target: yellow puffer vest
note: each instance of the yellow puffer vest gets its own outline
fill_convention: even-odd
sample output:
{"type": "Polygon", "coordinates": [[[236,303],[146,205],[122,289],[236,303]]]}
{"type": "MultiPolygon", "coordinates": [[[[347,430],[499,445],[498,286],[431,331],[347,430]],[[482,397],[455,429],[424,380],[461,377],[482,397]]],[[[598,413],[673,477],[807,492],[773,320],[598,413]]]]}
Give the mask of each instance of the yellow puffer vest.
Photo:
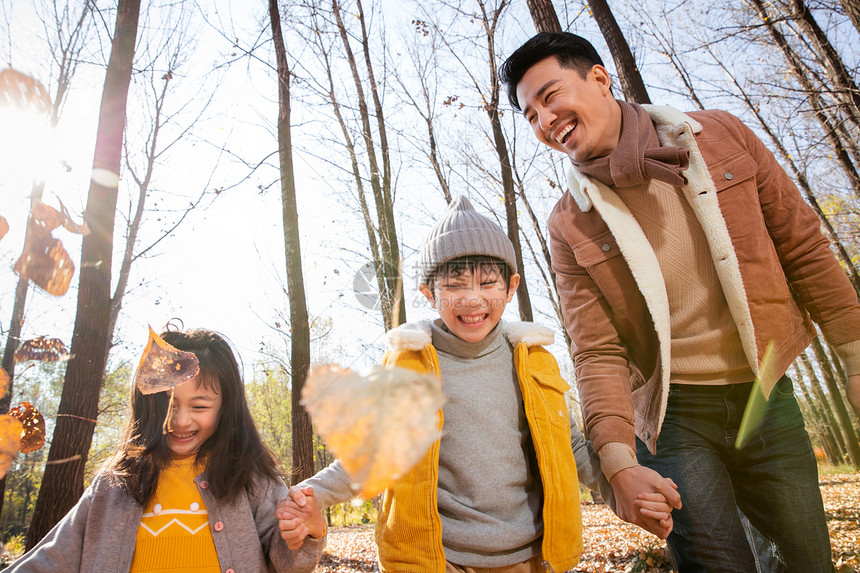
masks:
{"type": "MultiPolygon", "coordinates": [[[[541,345],[553,343],[552,330],[529,323],[506,323],[502,324],[504,335],[512,345],[514,362],[524,400],[524,407],[535,448],[543,490],[543,523],[542,558],[546,571],[561,572],[571,569],[578,563],[582,548],[582,528],[577,471],[571,447],[570,424],[564,394],[570,386],[561,378],[556,360],[541,345]]],[[[440,442],[437,440],[420,462],[385,492],[376,527],[376,537],[381,571],[395,573],[445,573],[445,558],[442,542],[442,528],[437,506],[437,491],[440,442]]],[[[438,356],[431,342],[429,322],[402,325],[388,333],[390,347],[384,362],[423,373],[440,374],[438,356]]],[[[443,423],[442,410],[439,411],[439,428],[443,423]]]]}

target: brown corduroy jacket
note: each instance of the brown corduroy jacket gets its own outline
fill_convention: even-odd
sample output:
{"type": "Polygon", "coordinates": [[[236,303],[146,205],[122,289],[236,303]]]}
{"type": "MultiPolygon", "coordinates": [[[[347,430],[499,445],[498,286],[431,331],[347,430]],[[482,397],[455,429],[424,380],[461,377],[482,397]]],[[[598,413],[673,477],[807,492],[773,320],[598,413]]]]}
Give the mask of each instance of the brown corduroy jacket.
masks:
{"type": "MultiPolygon", "coordinates": [[[[676,145],[691,150],[690,165],[686,172],[689,184],[682,188],[705,232],[714,263],[752,370],[762,378],[762,390],[767,397],[776,382],[815,334],[810,316],[835,348],[860,339],[860,306],[853,288],[831,252],[814,211],[804,202],[796,187],[761,141],[737,118],[723,111],[681,112],[668,107],[646,106],[656,127],[662,146],[676,145]],[[759,373],[762,356],[770,341],[775,351],[771,369],[759,373]]],[[[572,350],[587,431],[596,449],[612,441],[634,446],[634,431],[654,451],[664,415],[668,393],[671,337],[667,294],[656,257],[639,225],[614,190],[572,169],[568,189],[548,218],[552,260],[572,350]]]]}

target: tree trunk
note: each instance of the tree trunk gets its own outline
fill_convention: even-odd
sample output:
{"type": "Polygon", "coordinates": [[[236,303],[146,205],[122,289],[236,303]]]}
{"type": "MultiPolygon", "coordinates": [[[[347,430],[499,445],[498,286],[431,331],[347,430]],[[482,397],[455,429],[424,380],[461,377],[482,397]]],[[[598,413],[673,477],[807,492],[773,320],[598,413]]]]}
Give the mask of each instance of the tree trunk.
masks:
{"type": "Polygon", "coordinates": [[[800,25],[806,36],[815,45],[824,64],[827,74],[835,88],[834,92],[842,103],[846,112],[855,125],[860,125],[860,92],[849,71],[824,32],[820,27],[803,0],[790,0],[793,15],[800,25]]]}
{"type": "Polygon", "coordinates": [[[380,222],[380,234],[383,239],[384,250],[383,269],[387,290],[391,295],[392,314],[390,329],[406,322],[406,308],[405,299],[402,293],[402,272],[400,268],[400,259],[399,246],[394,219],[391,177],[391,164],[384,113],[379,94],[379,86],[375,77],[370,54],[369,42],[361,0],[356,0],[357,13],[361,30],[361,42],[371,95],[376,116],[383,170],[381,195],[383,200],[383,216],[380,222]]]}
{"type": "Polygon", "coordinates": [[[294,485],[314,475],[313,432],[310,416],[300,403],[302,391],[310,365],[310,338],[308,314],[303,279],[291,138],[290,113],[290,73],[282,32],[277,0],[269,0],[269,11],[277,63],[279,106],[277,126],[280,167],[283,227],[290,311],[291,343],[292,446],[293,452],[291,481],[294,485]]]}
{"type": "Polygon", "coordinates": [[[855,0],[839,0],[849,18],[853,24],[858,33],[860,33],[860,4],[855,0]]]}
{"type": "Polygon", "coordinates": [[[802,191],[808,203],[815,212],[821,222],[823,231],[830,241],[834,249],[837,258],[845,270],[859,298],[860,296],[860,275],[856,266],[829,220],[821,208],[805,174],[796,163],[791,155],[777,136],[761,112],[760,107],[755,104],[731,72],[721,61],[717,63],[731,80],[740,93],[741,98],[758,121],[760,125],[791,170],[795,180],[802,191]]]}
{"type": "Polygon", "coordinates": [[[800,358],[808,377],[810,381],[810,386],[827,419],[829,428],[833,431],[833,435],[842,456],[846,458],[848,454],[848,450],[842,432],[838,431],[839,427],[838,423],[834,415],[829,401],[823,391],[820,381],[814,371],[811,360],[806,352],[801,353],[800,358]]]}
{"type": "MultiPolygon", "coordinates": [[[[15,363],[15,352],[22,341],[21,334],[23,327],[26,302],[29,290],[29,280],[22,276],[19,276],[16,287],[15,296],[12,309],[12,314],[2,360],[2,369],[9,375],[9,381],[5,395],[0,398],[0,414],[7,414],[10,410],[14,387],[15,363]]],[[[31,208],[33,202],[41,200],[45,183],[41,183],[33,186],[31,193],[31,208]]],[[[5,475],[0,481],[0,515],[2,513],[6,481],[5,475]]],[[[29,232],[30,223],[28,215],[27,232],[29,232]]]]}
{"type": "Polygon", "coordinates": [[[527,4],[537,32],[561,32],[562,30],[558,17],[551,0],[527,0],[527,4]]]}
{"type": "Polygon", "coordinates": [[[72,357],[68,364],[52,442],[33,518],[27,536],[27,549],[32,548],[77,501],[83,491],[83,473],[95,426],[101,385],[107,360],[107,328],[109,320],[112,252],[114,224],[127,99],[131,75],[141,0],[119,0],[114,38],[107,70],[101,105],[91,181],[85,216],[92,233],[83,237],[77,309],[71,347],[72,357]]]}
{"type": "Polygon", "coordinates": [[[606,0],[588,0],[588,4],[597,23],[607,43],[616,66],[624,96],[627,101],[643,104],[650,104],[651,101],[629,46],[608,5],[606,0]]]}
{"type": "Polygon", "coordinates": [[[746,0],[756,10],[769,33],[783,55],[789,67],[802,87],[812,109],[813,114],[823,127],[824,134],[838,162],[845,172],[856,196],[860,198],[860,175],[846,150],[846,146],[841,139],[831,117],[825,111],[826,107],[821,100],[819,90],[815,87],[807,76],[801,63],[800,59],[791,47],[768,13],[763,0],[746,0]]]}
{"type": "Polygon", "coordinates": [[[818,337],[812,340],[812,347],[824,377],[833,406],[845,439],[849,457],[855,468],[860,469],[860,441],[851,423],[844,400],[828,357],[818,337]]]}
{"type": "Polygon", "coordinates": [[[380,143],[380,151],[383,163],[381,179],[371,124],[368,106],[354,54],[350,45],[348,32],[343,21],[338,0],[332,0],[332,9],[351,71],[356,90],[358,107],[362,125],[362,133],[367,153],[371,188],[373,192],[376,209],[380,250],[380,259],[374,261],[377,278],[381,286],[380,299],[386,331],[406,321],[405,301],[402,295],[402,278],[399,256],[399,248],[393,216],[393,202],[391,186],[388,143],[385,133],[383,111],[378,96],[378,86],[374,77],[371,63],[363,13],[360,2],[357,3],[358,17],[362,30],[362,48],[379,129],[380,143]]]}
{"type": "Polygon", "coordinates": [[[793,365],[797,381],[806,402],[813,414],[814,422],[815,426],[820,434],[828,457],[834,465],[844,463],[844,459],[839,451],[831,428],[822,410],[810,395],[808,387],[805,383],[797,359],[793,365]]]}
{"type": "MultiPolygon", "coordinates": [[[[58,26],[56,31],[59,41],[55,44],[59,50],[54,59],[59,62],[55,90],[49,113],[51,126],[56,127],[79,60],[79,55],[85,40],[88,19],[91,13],[89,3],[85,3],[75,24],[64,35],[64,23],[71,22],[68,11],[63,13],[64,18],[54,21],[58,26]]],[[[10,324],[2,361],[2,367],[9,376],[10,380],[6,395],[0,401],[0,414],[6,414],[10,409],[13,390],[15,363],[14,354],[21,340],[27,297],[29,289],[29,281],[19,276],[17,283],[10,324]]],[[[31,192],[31,202],[41,200],[44,188],[44,180],[33,185],[31,192]]],[[[0,515],[2,512],[5,495],[5,476],[0,482],[0,515]]]]}
{"type": "Polygon", "coordinates": [[[490,121],[495,150],[499,161],[506,214],[507,234],[513,245],[516,259],[517,271],[520,275],[520,282],[517,289],[517,301],[521,320],[532,322],[533,315],[524,267],[519,231],[516,201],[516,195],[509,152],[502,128],[499,112],[500,83],[496,64],[494,43],[496,26],[507,3],[502,1],[490,22],[484,3],[480,2],[483,22],[487,38],[487,50],[490,72],[490,100],[484,104],[490,121]]]}

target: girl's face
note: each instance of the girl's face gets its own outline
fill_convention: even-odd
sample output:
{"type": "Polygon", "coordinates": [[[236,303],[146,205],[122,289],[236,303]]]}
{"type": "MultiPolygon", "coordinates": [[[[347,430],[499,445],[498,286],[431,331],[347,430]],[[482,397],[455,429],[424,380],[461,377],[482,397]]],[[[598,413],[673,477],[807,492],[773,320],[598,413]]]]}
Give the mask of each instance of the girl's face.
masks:
{"type": "Polygon", "coordinates": [[[222,401],[221,395],[200,384],[196,377],[175,387],[174,392],[174,404],[170,424],[170,431],[167,438],[169,448],[172,454],[179,457],[189,456],[195,454],[216,429],[222,401]]]}

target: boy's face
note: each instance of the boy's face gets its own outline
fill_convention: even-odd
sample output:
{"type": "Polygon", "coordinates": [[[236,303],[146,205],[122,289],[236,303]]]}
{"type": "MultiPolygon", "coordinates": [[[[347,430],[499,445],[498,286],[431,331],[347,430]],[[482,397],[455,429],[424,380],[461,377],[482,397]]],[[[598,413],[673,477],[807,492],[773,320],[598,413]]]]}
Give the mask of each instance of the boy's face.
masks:
{"type": "Polygon", "coordinates": [[[540,61],[527,70],[517,85],[517,99],[537,139],[549,147],[564,152],[576,163],[609,155],[618,144],[621,126],[621,110],[610,91],[611,79],[605,69],[599,65],[593,66],[583,78],[578,70],[563,68],[555,57],[551,56],[540,61]]]}
{"type": "Polygon", "coordinates": [[[482,269],[479,265],[473,273],[467,268],[460,274],[450,273],[433,278],[433,290],[426,284],[419,286],[420,290],[430,302],[450,331],[458,337],[467,342],[481,342],[499,323],[507,303],[511,301],[519,283],[519,274],[513,274],[507,289],[501,273],[497,270],[482,269]]]}

